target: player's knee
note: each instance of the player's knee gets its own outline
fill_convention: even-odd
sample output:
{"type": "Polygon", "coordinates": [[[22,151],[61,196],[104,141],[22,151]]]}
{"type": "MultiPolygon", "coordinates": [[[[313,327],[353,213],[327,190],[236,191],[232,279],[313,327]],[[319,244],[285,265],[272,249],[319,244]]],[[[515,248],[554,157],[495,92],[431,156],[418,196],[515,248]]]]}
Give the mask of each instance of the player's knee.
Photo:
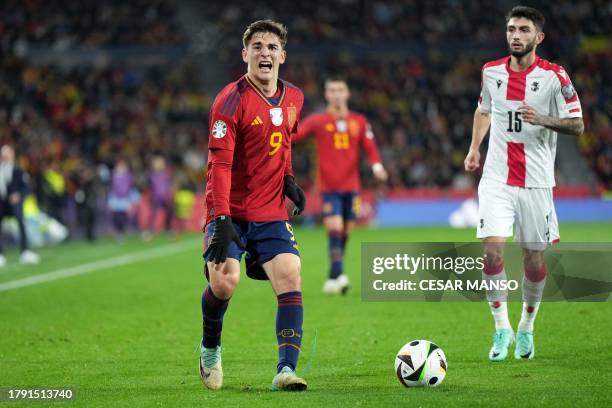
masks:
{"type": "Polygon", "coordinates": [[[546,275],[546,271],[544,259],[544,255],[542,251],[524,250],[524,255],[523,259],[525,275],[528,280],[535,282],[541,281],[546,275]]]}
{"type": "Polygon", "coordinates": [[[539,269],[544,263],[544,255],[543,251],[538,251],[534,250],[524,249],[524,253],[523,258],[525,268],[532,269],[539,269]]]}
{"type": "Polygon", "coordinates": [[[503,247],[498,244],[485,244],[485,249],[484,264],[486,268],[497,268],[503,264],[503,247]]]}
{"type": "Polygon", "coordinates": [[[344,228],[344,225],[342,217],[333,215],[335,216],[330,216],[324,217],[323,223],[328,233],[342,233],[344,228]]]}
{"type": "Polygon", "coordinates": [[[233,281],[229,279],[225,279],[211,284],[212,289],[216,296],[222,299],[226,299],[230,298],[233,294],[237,284],[237,280],[233,281]]]}
{"type": "Polygon", "coordinates": [[[301,286],[301,282],[300,267],[299,263],[290,263],[284,267],[282,271],[278,276],[278,280],[281,281],[282,287],[283,287],[289,290],[299,290],[301,286]]]}
{"type": "Polygon", "coordinates": [[[222,299],[227,299],[232,296],[239,281],[239,274],[227,273],[229,274],[220,274],[217,279],[211,280],[211,287],[215,295],[222,299]]]}

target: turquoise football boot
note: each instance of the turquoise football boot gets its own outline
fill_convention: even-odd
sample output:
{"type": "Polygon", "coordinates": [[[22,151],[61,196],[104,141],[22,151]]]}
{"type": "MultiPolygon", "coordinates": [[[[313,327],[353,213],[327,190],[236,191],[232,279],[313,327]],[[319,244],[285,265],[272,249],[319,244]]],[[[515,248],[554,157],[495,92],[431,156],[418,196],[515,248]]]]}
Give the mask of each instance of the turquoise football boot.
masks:
{"type": "Polygon", "coordinates": [[[517,330],[517,336],[515,352],[515,359],[533,359],[535,354],[535,350],[533,338],[533,332],[522,330],[517,330]]]}
{"type": "Polygon", "coordinates": [[[493,344],[491,348],[489,353],[489,357],[490,361],[496,362],[505,360],[508,354],[508,350],[510,346],[514,340],[514,334],[512,329],[498,329],[493,337],[493,344]]]}

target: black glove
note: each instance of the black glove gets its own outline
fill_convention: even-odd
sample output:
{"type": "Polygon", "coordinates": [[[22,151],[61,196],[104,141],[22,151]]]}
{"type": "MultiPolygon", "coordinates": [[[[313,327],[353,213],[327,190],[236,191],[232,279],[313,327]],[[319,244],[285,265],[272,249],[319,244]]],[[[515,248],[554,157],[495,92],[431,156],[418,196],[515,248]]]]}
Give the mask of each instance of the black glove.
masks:
{"type": "Polygon", "coordinates": [[[304,209],[306,204],[306,200],[305,195],[302,189],[296,184],[293,176],[287,175],[283,178],[284,183],[283,192],[295,205],[295,207],[293,211],[293,215],[298,215],[302,213],[304,209]]]}
{"type": "Polygon", "coordinates": [[[224,262],[227,258],[229,247],[232,241],[236,243],[242,250],[246,248],[240,240],[232,223],[232,220],[230,216],[220,216],[214,219],[215,225],[213,235],[205,252],[204,255],[205,260],[213,262],[217,264],[224,262]]]}

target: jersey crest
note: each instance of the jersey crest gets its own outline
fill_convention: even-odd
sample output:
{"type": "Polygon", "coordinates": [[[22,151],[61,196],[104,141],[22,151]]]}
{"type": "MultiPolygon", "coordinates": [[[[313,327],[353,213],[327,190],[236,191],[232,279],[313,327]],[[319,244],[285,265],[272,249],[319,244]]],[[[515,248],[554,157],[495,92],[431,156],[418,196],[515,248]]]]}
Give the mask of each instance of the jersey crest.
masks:
{"type": "Polygon", "coordinates": [[[275,126],[281,126],[283,122],[283,113],[282,108],[277,107],[275,108],[271,108],[270,111],[270,115],[272,123],[275,126]]]}
{"type": "Polygon", "coordinates": [[[349,122],[348,126],[349,128],[349,134],[353,137],[358,137],[359,135],[360,129],[360,125],[358,121],[350,119],[349,122]]]}
{"type": "Polygon", "coordinates": [[[287,117],[288,123],[290,128],[293,128],[297,120],[297,110],[295,106],[291,106],[287,108],[287,113],[288,119],[287,117]]]}

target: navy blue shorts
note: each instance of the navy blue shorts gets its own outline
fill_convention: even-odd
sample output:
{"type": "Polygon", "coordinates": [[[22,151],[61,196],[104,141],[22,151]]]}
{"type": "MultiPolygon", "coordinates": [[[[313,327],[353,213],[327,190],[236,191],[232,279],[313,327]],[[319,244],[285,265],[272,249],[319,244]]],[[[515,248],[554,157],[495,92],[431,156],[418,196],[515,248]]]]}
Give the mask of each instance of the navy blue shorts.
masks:
{"type": "Polygon", "coordinates": [[[361,199],[358,192],[327,192],[323,194],[323,217],[338,215],[341,216],[345,220],[354,220],[359,217],[361,210],[361,199]]]}
{"type": "MultiPolygon", "coordinates": [[[[233,224],[241,241],[246,247],[246,251],[241,249],[235,242],[231,242],[228,252],[228,257],[241,261],[242,255],[246,252],[245,257],[247,276],[253,279],[264,280],[268,279],[261,265],[275,257],[276,255],[284,253],[291,253],[299,256],[298,245],[295,239],[292,226],[288,221],[254,222],[250,222],[239,220],[233,220],[233,224]]],[[[211,221],[205,228],[204,241],[204,253],[213,234],[215,222],[211,221]]],[[[208,280],[208,271],[205,265],[205,273],[208,280]]]]}

